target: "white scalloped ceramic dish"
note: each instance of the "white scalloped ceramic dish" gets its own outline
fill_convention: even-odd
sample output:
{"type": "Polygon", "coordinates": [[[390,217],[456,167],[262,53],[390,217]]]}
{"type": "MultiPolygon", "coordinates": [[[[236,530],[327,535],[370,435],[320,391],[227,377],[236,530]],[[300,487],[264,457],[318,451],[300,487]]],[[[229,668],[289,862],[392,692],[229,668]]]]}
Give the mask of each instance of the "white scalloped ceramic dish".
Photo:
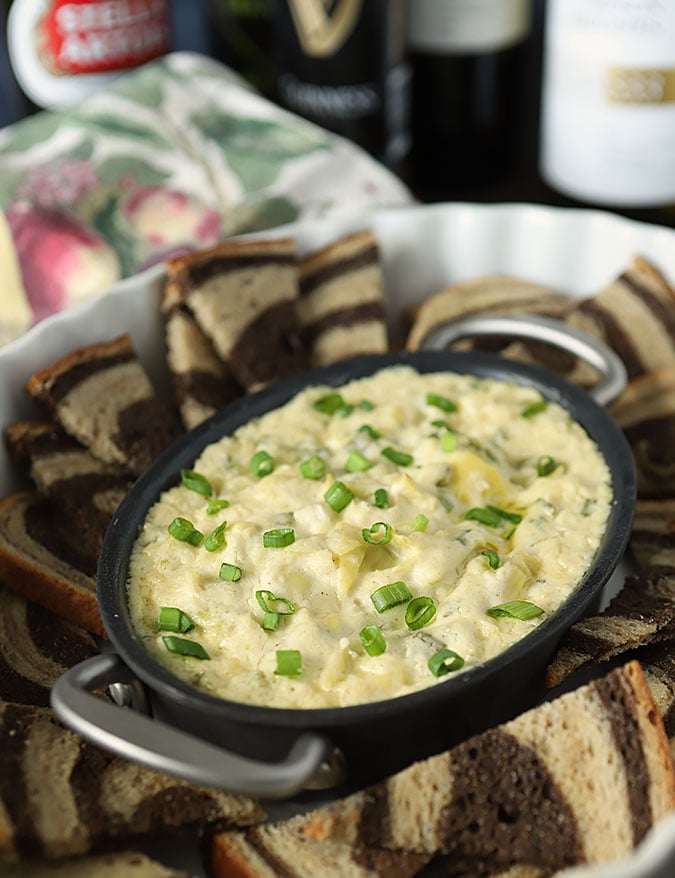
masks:
{"type": "MultiPolygon", "coordinates": [[[[378,237],[383,255],[390,324],[395,331],[403,309],[417,303],[449,282],[497,272],[514,274],[579,297],[592,294],[626,268],[635,253],[651,259],[668,276],[675,280],[675,230],[637,223],[605,212],[559,209],[522,204],[500,205],[457,204],[379,209],[366,216],[287,227],[264,235],[293,234],[301,251],[312,250],[345,233],[369,226],[378,237]]],[[[23,387],[30,374],[75,348],[129,331],[142,361],[161,392],[168,385],[163,356],[163,331],[157,300],[164,270],[159,266],[124,281],[81,306],[48,319],[0,351],[0,428],[17,419],[37,416],[24,394],[23,387]]],[[[563,873],[575,878],[671,878],[675,873],[675,813],[652,831],[631,860],[606,867],[583,867],[563,873]]],[[[23,484],[11,467],[3,445],[0,449],[0,496],[23,484]]],[[[199,874],[195,856],[191,867],[199,874]]]]}

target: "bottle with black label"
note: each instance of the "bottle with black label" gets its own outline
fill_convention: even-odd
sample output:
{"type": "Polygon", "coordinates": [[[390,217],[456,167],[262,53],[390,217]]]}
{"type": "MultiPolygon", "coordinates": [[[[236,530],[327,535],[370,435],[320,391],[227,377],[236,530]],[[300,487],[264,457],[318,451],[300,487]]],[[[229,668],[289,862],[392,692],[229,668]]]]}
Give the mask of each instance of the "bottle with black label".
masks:
{"type": "Polygon", "coordinates": [[[524,52],[532,21],[532,0],[415,0],[408,5],[408,44],[413,73],[411,120],[412,139],[411,182],[418,195],[425,200],[455,199],[502,181],[513,168],[519,146],[522,123],[521,101],[524,52]]]}
{"type": "Polygon", "coordinates": [[[297,0],[212,0],[221,56],[265,94],[282,106],[356,142],[390,167],[397,167],[408,151],[409,69],[405,59],[405,0],[297,0]]]}

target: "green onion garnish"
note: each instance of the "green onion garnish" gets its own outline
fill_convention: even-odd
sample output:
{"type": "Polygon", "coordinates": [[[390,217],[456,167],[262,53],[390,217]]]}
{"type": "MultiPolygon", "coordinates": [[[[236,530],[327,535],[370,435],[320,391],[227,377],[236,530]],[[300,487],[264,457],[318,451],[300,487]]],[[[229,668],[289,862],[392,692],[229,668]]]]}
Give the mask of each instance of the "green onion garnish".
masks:
{"type": "Polygon", "coordinates": [[[528,620],[539,616],[543,614],[544,610],[535,604],[527,601],[514,600],[490,608],[486,611],[488,615],[494,618],[510,617],[520,620],[528,620]]]}
{"type": "Polygon", "coordinates": [[[352,451],[349,455],[346,461],[345,466],[346,471],[351,472],[355,472],[364,471],[368,469],[372,466],[371,462],[359,451],[352,451]]]}
{"type": "Polygon", "coordinates": [[[519,524],[522,520],[522,515],[518,513],[508,511],[498,507],[488,504],[487,509],[497,514],[501,518],[506,520],[514,524],[519,524]]]}
{"type": "Polygon", "coordinates": [[[295,531],[291,528],[279,528],[264,532],[262,536],[264,548],[279,548],[291,545],[295,540],[295,531]]]}
{"type": "Polygon", "coordinates": [[[262,629],[269,631],[276,631],[279,626],[281,615],[276,612],[265,612],[261,623],[262,629]]]}
{"type": "Polygon", "coordinates": [[[388,446],[381,450],[381,454],[394,463],[400,466],[408,466],[413,463],[413,458],[411,454],[397,450],[390,446],[388,446]]]}
{"type": "Polygon", "coordinates": [[[537,461],[537,473],[539,477],[545,477],[551,474],[559,465],[551,456],[544,455],[539,457],[537,461]]]}
{"type": "Polygon", "coordinates": [[[160,630],[171,631],[179,633],[186,633],[194,628],[195,624],[191,618],[179,608],[171,607],[161,607],[158,619],[158,626],[160,630]]]}
{"type": "Polygon", "coordinates": [[[275,462],[271,455],[267,452],[263,450],[254,454],[251,459],[249,465],[251,471],[256,478],[261,478],[273,472],[275,468],[275,462]]]}
{"type": "Polygon", "coordinates": [[[194,546],[198,546],[205,535],[195,527],[189,520],[182,517],[176,517],[168,526],[168,532],[176,539],[180,541],[189,543],[194,546]]]}
{"type": "Polygon", "coordinates": [[[358,407],[366,411],[371,411],[376,407],[371,401],[366,399],[363,399],[358,402],[358,407]]]}
{"type": "Polygon", "coordinates": [[[196,658],[202,660],[208,660],[211,658],[202,645],[194,641],[169,635],[161,637],[167,650],[172,653],[183,656],[196,658]]]}
{"type": "Polygon", "coordinates": [[[359,633],[359,636],[365,650],[371,656],[377,656],[383,654],[386,650],[386,641],[379,627],[370,624],[363,627],[359,633]]]}
{"type": "Polygon", "coordinates": [[[543,399],[526,406],[521,412],[521,417],[525,418],[529,418],[546,410],[548,406],[548,400],[543,399]]]}
{"type": "Polygon", "coordinates": [[[429,521],[428,517],[422,513],[418,513],[415,517],[412,523],[412,530],[417,532],[421,532],[425,531],[428,525],[429,521]]]}
{"type": "Polygon", "coordinates": [[[441,446],[443,451],[448,452],[452,452],[456,450],[457,442],[457,438],[455,433],[451,432],[443,432],[441,439],[441,446]]]}
{"type": "Polygon", "coordinates": [[[480,553],[487,558],[488,565],[493,569],[497,569],[500,565],[500,559],[498,554],[495,550],[491,549],[486,549],[480,553]]]}
{"type": "Polygon", "coordinates": [[[392,540],[393,531],[391,526],[384,522],[375,522],[371,527],[362,529],[362,537],[365,542],[374,545],[383,545],[388,543],[392,540]]]}
{"type": "Polygon", "coordinates": [[[502,521],[500,515],[487,507],[475,507],[468,510],[464,517],[467,520],[473,520],[490,527],[498,527],[502,521]]]}
{"type": "Polygon", "coordinates": [[[456,403],[444,396],[432,393],[428,393],[425,400],[427,405],[430,405],[438,408],[447,413],[453,413],[459,411],[456,403]]]}
{"type": "Polygon", "coordinates": [[[462,657],[452,650],[446,648],[442,648],[435,653],[429,660],[428,665],[430,671],[436,677],[442,676],[450,672],[460,670],[463,666],[465,661],[462,657]]]}
{"type": "Polygon", "coordinates": [[[319,480],[325,475],[326,469],[326,463],[320,456],[314,455],[301,463],[300,468],[301,475],[305,478],[315,480],[319,480]]]}
{"type": "Polygon", "coordinates": [[[407,627],[411,630],[416,630],[421,628],[430,623],[436,614],[436,607],[432,598],[424,596],[419,596],[411,600],[406,608],[405,619],[407,627]]]}
{"type": "Polygon", "coordinates": [[[261,609],[267,613],[276,613],[280,615],[291,615],[295,613],[296,609],[293,603],[286,598],[275,596],[270,590],[256,590],[255,596],[261,609]]]}
{"type": "Polygon", "coordinates": [[[324,494],[324,499],[329,506],[336,512],[342,511],[352,500],[354,496],[350,489],[344,483],[335,480],[324,494]]]}
{"type": "Polygon", "coordinates": [[[316,400],[313,405],[316,410],[326,414],[334,414],[339,409],[345,405],[343,397],[338,393],[330,393],[316,400]]]}
{"type": "Polygon", "coordinates": [[[371,599],[376,610],[379,614],[395,606],[409,601],[413,597],[406,583],[402,581],[397,581],[380,587],[371,594],[371,599]]]}
{"type": "Polygon", "coordinates": [[[242,573],[241,568],[236,565],[225,562],[221,564],[219,572],[219,578],[226,581],[237,581],[241,579],[242,573]]]}
{"type": "Polygon", "coordinates": [[[181,477],[181,481],[184,487],[205,497],[210,497],[212,493],[212,487],[208,479],[200,473],[186,469],[181,469],[180,473],[181,477]]]}
{"type": "Polygon", "coordinates": [[[302,657],[299,650],[276,650],[277,667],[274,674],[285,676],[294,676],[300,674],[302,670],[302,657]]]}
{"type": "Polygon", "coordinates": [[[354,409],[354,405],[349,403],[344,402],[335,412],[335,414],[341,417],[346,417],[351,414],[354,409]]]}
{"type": "Polygon", "coordinates": [[[358,428],[358,432],[367,433],[371,439],[376,439],[381,438],[381,433],[377,430],[368,424],[363,424],[358,428]]]}
{"type": "Polygon", "coordinates": [[[448,423],[443,420],[437,419],[431,421],[431,425],[435,427],[444,429],[448,431],[452,432],[452,429],[448,423]]]}
{"type": "Polygon", "coordinates": [[[204,543],[204,548],[210,552],[216,551],[225,545],[225,529],[227,525],[227,521],[223,521],[220,525],[213,530],[206,539],[204,543]]]}
{"type": "Polygon", "coordinates": [[[208,515],[213,515],[222,510],[230,506],[230,502],[225,499],[213,499],[209,501],[206,511],[208,515]]]}
{"type": "Polygon", "coordinates": [[[379,508],[388,508],[390,504],[387,492],[384,488],[377,488],[374,493],[374,501],[375,505],[379,508]]]}

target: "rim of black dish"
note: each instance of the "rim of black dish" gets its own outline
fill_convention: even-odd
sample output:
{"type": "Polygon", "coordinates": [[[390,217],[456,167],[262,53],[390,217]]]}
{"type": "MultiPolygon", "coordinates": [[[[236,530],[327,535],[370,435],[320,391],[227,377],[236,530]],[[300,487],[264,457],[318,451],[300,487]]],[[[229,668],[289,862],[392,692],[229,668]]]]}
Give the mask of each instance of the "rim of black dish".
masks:
{"type": "Polygon", "coordinates": [[[134,484],[111,521],[101,552],[97,577],[97,590],[102,620],[114,648],[133,673],[153,691],[188,709],[195,704],[233,719],[287,727],[313,727],[329,725],[346,725],[382,712],[397,713],[461,692],[485,677],[518,662],[548,638],[563,631],[587,609],[622,557],[630,536],[635,505],[636,483],[632,452],[623,433],[606,410],[594,401],[589,394],[549,370],[479,352],[433,351],[401,352],[356,357],[334,365],[306,371],[231,403],[202,424],[175,440],[134,484]],[[549,400],[561,404],[597,444],[609,468],[612,480],[613,498],[606,530],[596,556],[576,589],[555,613],[515,644],[488,661],[431,683],[429,687],[394,698],[354,705],[319,708],[278,708],[232,701],[209,694],[177,678],[151,657],[133,631],[126,600],[128,560],[148,510],[163,491],[179,482],[180,468],[190,468],[203,449],[248,421],[278,407],[309,385],[328,385],[336,387],[394,365],[408,365],[420,372],[451,372],[518,383],[535,388],[549,400]]]}

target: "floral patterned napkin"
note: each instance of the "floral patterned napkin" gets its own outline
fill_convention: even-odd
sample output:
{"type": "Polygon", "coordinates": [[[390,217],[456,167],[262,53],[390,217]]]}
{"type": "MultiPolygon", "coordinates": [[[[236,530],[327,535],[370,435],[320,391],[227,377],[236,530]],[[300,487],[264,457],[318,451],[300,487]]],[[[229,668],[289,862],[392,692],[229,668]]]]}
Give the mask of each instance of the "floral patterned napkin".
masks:
{"type": "Polygon", "coordinates": [[[119,279],[141,271],[170,256],[213,244],[230,235],[266,229],[298,220],[349,213],[377,206],[409,203],[413,197],[399,179],[351,143],[282,110],[255,93],[232,71],[206,56],[182,52],[169,55],[124,76],[66,113],[42,112],[0,132],[0,344],[23,332],[29,325],[100,292],[119,279]]]}

